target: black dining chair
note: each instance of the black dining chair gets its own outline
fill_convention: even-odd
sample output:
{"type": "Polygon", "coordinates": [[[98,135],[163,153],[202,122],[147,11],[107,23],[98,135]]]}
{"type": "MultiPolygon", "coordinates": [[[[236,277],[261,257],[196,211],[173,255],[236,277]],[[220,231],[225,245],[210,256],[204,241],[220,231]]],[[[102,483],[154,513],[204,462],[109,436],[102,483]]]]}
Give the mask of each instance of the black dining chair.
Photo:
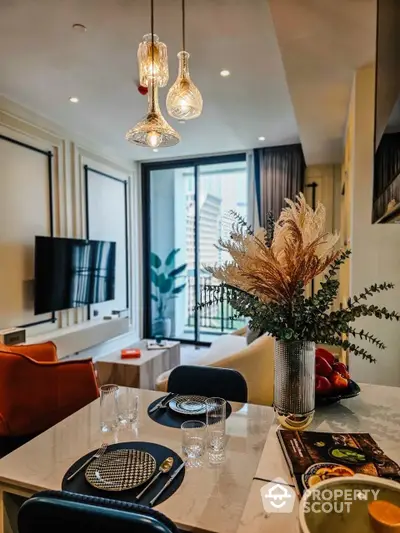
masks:
{"type": "Polygon", "coordinates": [[[173,369],[170,374],[168,381],[168,392],[172,392],[182,394],[199,395],[209,397],[220,397],[226,400],[246,403],[248,395],[247,383],[242,374],[235,370],[215,367],[182,365],[173,369]]]}
{"type": "Polygon", "coordinates": [[[87,533],[91,532],[100,533],[178,533],[178,529],[173,522],[164,515],[148,507],[131,503],[61,491],[47,491],[36,494],[21,505],[18,516],[18,533],[87,533]]]}

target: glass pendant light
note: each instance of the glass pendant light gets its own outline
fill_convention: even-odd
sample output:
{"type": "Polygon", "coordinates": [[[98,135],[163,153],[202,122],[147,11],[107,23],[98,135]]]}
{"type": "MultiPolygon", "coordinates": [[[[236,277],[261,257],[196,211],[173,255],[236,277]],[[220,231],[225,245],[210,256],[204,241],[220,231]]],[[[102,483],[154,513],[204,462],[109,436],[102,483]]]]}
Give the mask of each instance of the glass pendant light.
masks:
{"type": "MultiPolygon", "coordinates": [[[[135,126],[127,132],[125,137],[128,141],[140,146],[147,146],[153,148],[175,146],[180,140],[180,136],[167,122],[162,115],[159,105],[158,96],[158,87],[154,75],[149,79],[150,83],[150,87],[148,99],[148,111],[145,117],[135,126]]],[[[151,45],[152,63],[152,72],[155,72],[154,63],[154,54],[155,50],[154,43],[154,17],[153,0],[151,0],[151,31],[152,41],[151,45]]]]}
{"type": "Polygon", "coordinates": [[[164,43],[159,41],[159,37],[157,35],[153,35],[154,39],[152,41],[152,34],[145,34],[139,46],[137,55],[138,59],[139,75],[140,86],[149,87],[153,78],[159,87],[163,87],[167,85],[169,77],[168,64],[167,47],[164,43]],[[154,63],[152,59],[154,53],[154,63]]]}
{"type": "Polygon", "coordinates": [[[202,111],[203,103],[201,94],[191,79],[189,71],[189,59],[190,55],[185,48],[185,0],[182,0],[182,40],[183,42],[182,51],[178,53],[179,67],[179,71],[177,79],[168,92],[166,103],[168,113],[173,117],[180,120],[189,120],[199,117],[202,111]]]}
{"type": "Polygon", "coordinates": [[[153,79],[149,93],[149,105],[147,115],[133,128],[126,133],[126,140],[140,146],[147,146],[153,148],[175,146],[180,140],[180,136],[167,122],[162,115],[159,105],[158,98],[158,88],[153,79]]]}

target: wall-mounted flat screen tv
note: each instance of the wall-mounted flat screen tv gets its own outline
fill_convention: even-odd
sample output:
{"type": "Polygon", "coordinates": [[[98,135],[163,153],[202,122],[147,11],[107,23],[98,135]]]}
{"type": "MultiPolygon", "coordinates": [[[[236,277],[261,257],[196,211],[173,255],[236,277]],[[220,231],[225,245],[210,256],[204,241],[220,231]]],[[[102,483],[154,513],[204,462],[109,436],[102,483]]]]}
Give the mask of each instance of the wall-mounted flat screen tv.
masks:
{"type": "Polygon", "coordinates": [[[35,314],[41,314],[49,312],[85,306],[91,304],[113,300],[115,296],[116,242],[35,236],[35,293],[34,306],[35,314]]]}

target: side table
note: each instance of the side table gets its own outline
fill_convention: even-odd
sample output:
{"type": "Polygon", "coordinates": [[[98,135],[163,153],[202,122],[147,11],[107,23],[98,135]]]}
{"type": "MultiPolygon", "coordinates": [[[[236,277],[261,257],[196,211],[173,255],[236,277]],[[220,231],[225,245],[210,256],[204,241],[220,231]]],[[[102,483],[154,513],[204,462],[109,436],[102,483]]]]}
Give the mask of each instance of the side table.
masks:
{"type": "Polygon", "coordinates": [[[180,343],[173,341],[166,341],[166,346],[156,350],[148,350],[146,340],[126,348],[140,348],[142,357],[134,359],[121,359],[121,349],[98,359],[95,363],[99,385],[110,383],[122,386],[154,390],[157,378],[160,374],[177,366],[180,364],[180,343]]]}

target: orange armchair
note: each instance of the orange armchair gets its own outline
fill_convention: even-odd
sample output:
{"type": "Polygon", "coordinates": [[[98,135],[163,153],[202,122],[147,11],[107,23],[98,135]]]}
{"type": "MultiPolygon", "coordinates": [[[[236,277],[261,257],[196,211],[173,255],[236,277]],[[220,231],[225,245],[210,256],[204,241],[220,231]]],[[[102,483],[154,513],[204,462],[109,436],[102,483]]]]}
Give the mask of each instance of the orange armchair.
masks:
{"type": "Polygon", "coordinates": [[[57,360],[56,348],[53,343],[46,343],[42,345],[18,346],[8,347],[0,345],[0,437],[14,437],[34,435],[51,427],[97,398],[99,394],[93,365],[91,359],[63,362],[57,360]]]}

